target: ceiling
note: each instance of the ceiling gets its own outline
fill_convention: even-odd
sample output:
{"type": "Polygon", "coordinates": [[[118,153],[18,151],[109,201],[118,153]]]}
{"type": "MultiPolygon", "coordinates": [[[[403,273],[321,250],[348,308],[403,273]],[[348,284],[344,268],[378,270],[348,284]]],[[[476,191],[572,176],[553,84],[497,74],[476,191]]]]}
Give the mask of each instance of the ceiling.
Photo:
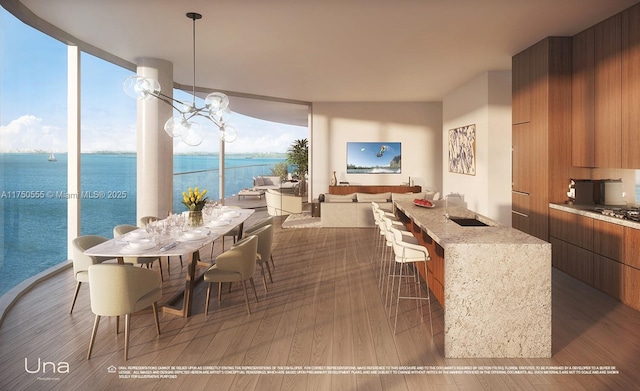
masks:
{"type": "Polygon", "coordinates": [[[135,63],[139,57],[155,57],[173,62],[175,82],[190,87],[193,82],[192,20],[184,15],[192,10],[204,16],[196,24],[196,85],[211,89],[304,102],[416,102],[441,101],[446,94],[467,81],[488,70],[510,70],[512,56],[547,36],[571,36],[637,2],[633,0],[285,0],[54,0],[0,0],[9,11],[38,28],[64,41],[78,44],[82,49],[135,70],[135,63]]]}

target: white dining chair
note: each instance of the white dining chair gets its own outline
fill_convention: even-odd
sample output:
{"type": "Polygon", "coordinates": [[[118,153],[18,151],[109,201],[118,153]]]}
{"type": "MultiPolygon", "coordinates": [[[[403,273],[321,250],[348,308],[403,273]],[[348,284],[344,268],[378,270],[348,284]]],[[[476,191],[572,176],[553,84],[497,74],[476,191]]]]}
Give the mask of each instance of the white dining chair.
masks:
{"type": "Polygon", "coordinates": [[[91,335],[87,356],[88,361],[91,356],[101,316],[125,316],[125,333],[124,360],[128,360],[130,325],[131,314],[152,306],[157,335],[161,335],[157,307],[157,302],[162,296],[162,283],[159,275],[151,270],[133,267],[129,265],[111,264],[97,264],[89,267],[88,271],[90,286],[91,309],[95,316],[94,324],[91,335]]]}
{"type": "Polygon", "coordinates": [[[82,282],[89,282],[88,269],[91,265],[97,264],[112,259],[108,257],[89,256],[84,254],[84,251],[101,243],[108,241],[108,239],[100,236],[92,235],[86,235],[75,238],[72,242],[73,268],[73,276],[76,281],[76,287],[74,292],[69,314],[72,314],[82,282]]]}

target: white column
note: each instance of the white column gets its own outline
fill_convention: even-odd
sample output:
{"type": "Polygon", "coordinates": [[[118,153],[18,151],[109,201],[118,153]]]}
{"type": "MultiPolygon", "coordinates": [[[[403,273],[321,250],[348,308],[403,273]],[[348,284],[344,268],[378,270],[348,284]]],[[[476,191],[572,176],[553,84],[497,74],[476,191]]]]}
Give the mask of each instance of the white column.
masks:
{"type": "MultiPolygon", "coordinates": [[[[67,171],[68,178],[67,183],[67,194],[72,195],[79,195],[81,191],[80,187],[81,169],[80,161],[81,143],[80,120],[80,112],[81,108],[80,103],[80,61],[81,52],[78,47],[69,45],[68,48],[68,80],[67,107],[68,115],[67,148],[68,152],[67,171]]],[[[67,255],[68,259],[73,259],[72,241],[80,235],[80,214],[81,200],[79,196],[77,197],[68,197],[67,202],[67,215],[68,227],[67,231],[68,237],[67,255]]]]}
{"type": "MultiPolygon", "coordinates": [[[[171,106],[156,99],[138,100],[137,116],[137,223],[141,217],[149,215],[163,217],[172,210],[173,198],[173,139],[164,132],[164,123],[174,114],[171,106]]],[[[148,77],[158,80],[163,94],[172,97],[173,93],[173,63],[164,60],[148,58],[139,59],[137,72],[139,76],[148,77]]]]}
{"type": "Polygon", "coordinates": [[[224,205],[224,201],[225,195],[224,197],[225,187],[225,165],[224,161],[225,155],[225,143],[220,137],[219,142],[219,202],[224,205]]]}

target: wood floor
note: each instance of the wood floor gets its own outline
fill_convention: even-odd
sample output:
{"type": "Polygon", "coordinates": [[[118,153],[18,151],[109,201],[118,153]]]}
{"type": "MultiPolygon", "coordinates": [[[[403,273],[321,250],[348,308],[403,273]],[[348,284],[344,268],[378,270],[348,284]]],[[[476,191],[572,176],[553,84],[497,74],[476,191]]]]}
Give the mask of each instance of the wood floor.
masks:
{"type": "MultiPolygon", "coordinates": [[[[88,288],[83,286],[72,316],[67,313],[74,287],[71,269],[43,282],[26,295],[10,310],[0,328],[0,390],[99,390],[122,389],[149,390],[340,390],[640,390],[640,313],[635,311],[557,271],[553,273],[553,357],[549,359],[444,359],[443,354],[443,311],[436,301],[432,301],[434,337],[430,336],[428,314],[420,320],[413,303],[403,307],[396,337],[379,291],[371,258],[373,254],[372,231],[367,229],[282,229],[278,220],[275,232],[273,281],[265,295],[258,268],[255,277],[259,303],[250,295],[252,314],[247,315],[241,288],[235,285],[231,294],[224,288],[221,304],[216,301],[214,289],[210,314],[203,314],[206,284],[199,283],[195,293],[195,315],[187,319],[167,314],[160,315],[161,336],[156,336],[151,313],[133,316],[129,360],[123,361],[124,334],[115,335],[115,319],[105,319],[101,322],[91,360],[85,360],[94,315],[90,311],[88,288]],[[582,374],[595,367],[606,367],[618,373],[606,375],[582,374]],[[581,374],[544,374],[542,371],[577,371],[581,374]],[[535,374],[505,374],[510,370],[533,370],[535,374]],[[127,370],[138,371],[137,378],[123,378],[127,370]],[[38,360],[49,363],[38,371],[38,360]],[[486,374],[493,369],[499,374],[486,374]]],[[[177,259],[171,259],[171,277],[165,271],[166,297],[182,287],[184,274],[177,259]]]]}

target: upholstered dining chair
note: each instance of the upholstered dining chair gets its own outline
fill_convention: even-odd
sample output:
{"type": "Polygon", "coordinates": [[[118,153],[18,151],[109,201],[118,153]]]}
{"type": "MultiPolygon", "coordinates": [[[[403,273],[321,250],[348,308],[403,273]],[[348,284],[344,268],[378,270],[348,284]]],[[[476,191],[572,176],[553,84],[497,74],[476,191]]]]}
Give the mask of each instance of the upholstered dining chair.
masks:
{"type": "Polygon", "coordinates": [[[260,264],[262,277],[265,293],[268,292],[267,284],[265,274],[265,265],[269,276],[270,282],[273,283],[272,274],[269,265],[269,260],[271,253],[271,249],[273,241],[273,225],[267,225],[255,230],[250,234],[258,237],[258,244],[256,261],[259,266],[260,264]]]}
{"type": "MultiPolygon", "coordinates": [[[[222,238],[222,250],[224,253],[225,245],[225,237],[232,237],[234,245],[238,240],[240,240],[243,234],[243,223],[233,228],[224,234],[222,238]]],[[[242,208],[236,206],[225,206],[228,211],[236,211],[242,208]]],[[[212,248],[212,254],[213,252],[213,246],[212,248]]]]}
{"type": "MultiPolygon", "coordinates": [[[[275,217],[271,216],[269,217],[264,219],[254,224],[250,227],[244,229],[244,233],[243,234],[247,236],[252,234],[255,230],[256,231],[261,228],[268,225],[274,225],[274,218],[275,217]]],[[[272,268],[275,270],[275,266],[274,262],[273,253],[270,253],[270,259],[272,268]]]]}
{"type": "Polygon", "coordinates": [[[149,222],[158,221],[159,219],[158,217],[154,216],[144,216],[140,218],[140,223],[141,227],[146,227],[146,226],[149,222]]]}
{"type": "Polygon", "coordinates": [[[89,256],[84,254],[84,251],[108,240],[108,239],[100,236],[92,235],[86,235],[75,238],[72,242],[73,266],[73,274],[74,278],[77,282],[69,312],[71,315],[82,283],[85,282],[89,282],[88,271],[89,266],[100,263],[110,259],[109,257],[105,257],[89,256]]]}
{"type": "MultiPolygon", "coordinates": [[[[147,269],[151,267],[153,262],[158,261],[160,272],[161,279],[163,280],[163,273],[162,264],[159,257],[123,257],[125,263],[140,264],[141,266],[146,265],[147,269]]],[[[129,232],[139,229],[139,227],[131,225],[125,224],[114,226],[113,233],[115,239],[129,232]]]]}
{"type": "Polygon", "coordinates": [[[88,271],[90,286],[91,308],[95,318],[86,360],[90,359],[101,316],[125,316],[125,333],[124,360],[128,359],[130,324],[131,314],[152,306],[157,335],[160,335],[160,329],[157,308],[157,302],[162,296],[161,280],[159,275],[152,271],[127,265],[111,264],[100,264],[90,266],[88,271]]]}
{"type": "Polygon", "coordinates": [[[215,264],[206,271],[203,278],[208,284],[206,295],[205,308],[205,315],[208,313],[212,284],[217,281],[218,285],[218,301],[221,301],[222,283],[226,281],[230,283],[241,280],[248,314],[250,314],[250,308],[246,286],[246,280],[250,280],[257,303],[258,299],[253,278],[255,272],[258,243],[258,237],[254,235],[246,237],[235,244],[227,251],[221,254],[216,257],[215,264]]]}

